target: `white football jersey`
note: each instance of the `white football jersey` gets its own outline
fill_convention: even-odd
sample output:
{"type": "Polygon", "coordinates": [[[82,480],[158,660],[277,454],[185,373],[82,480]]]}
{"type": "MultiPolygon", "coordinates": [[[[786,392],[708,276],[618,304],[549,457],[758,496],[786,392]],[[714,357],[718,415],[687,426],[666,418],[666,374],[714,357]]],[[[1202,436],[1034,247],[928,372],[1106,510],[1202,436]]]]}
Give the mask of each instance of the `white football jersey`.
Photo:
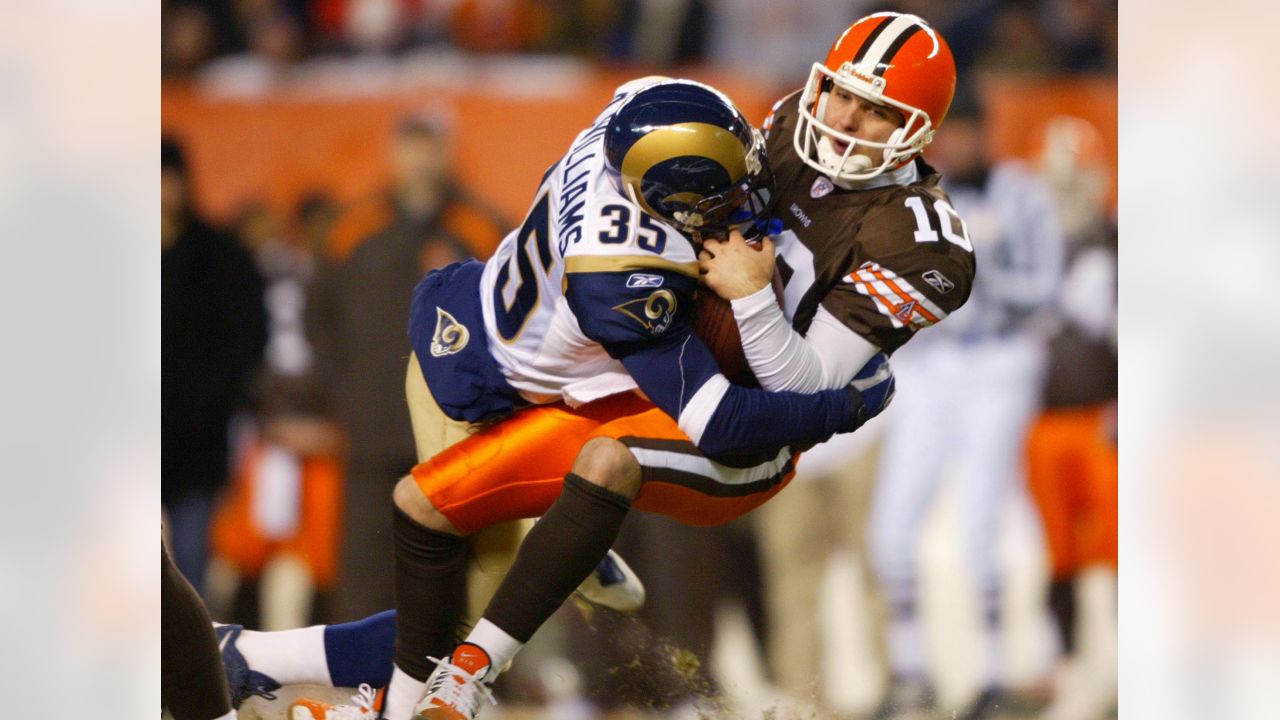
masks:
{"type": "Polygon", "coordinates": [[[621,192],[615,175],[606,167],[604,138],[608,124],[626,96],[653,81],[644,78],[624,84],[592,125],[577,136],[568,152],[546,173],[523,225],[507,235],[485,266],[479,287],[489,349],[510,384],[528,400],[538,404],[564,400],[570,407],[638,387],[624,367],[584,332],[565,297],[566,272],[632,271],[625,282],[628,288],[661,287],[664,277],[646,271],[659,270],[697,277],[696,254],[689,240],[676,230],[644,213],[639,205],[621,192]]]}

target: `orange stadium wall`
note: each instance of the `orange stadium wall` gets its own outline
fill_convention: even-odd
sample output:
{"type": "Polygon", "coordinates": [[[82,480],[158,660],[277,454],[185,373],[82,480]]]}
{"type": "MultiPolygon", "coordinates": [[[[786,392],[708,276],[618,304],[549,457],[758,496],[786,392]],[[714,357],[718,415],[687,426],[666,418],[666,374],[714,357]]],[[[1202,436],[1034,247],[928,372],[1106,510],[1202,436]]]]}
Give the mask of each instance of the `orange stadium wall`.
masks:
{"type": "MultiPolygon", "coordinates": [[[[619,84],[632,76],[597,70],[584,82],[543,95],[423,88],[397,93],[334,99],[287,93],[251,100],[218,99],[184,86],[162,87],[162,128],[187,144],[197,205],[216,220],[227,221],[246,200],[262,199],[281,212],[289,212],[303,193],[322,188],[344,203],[372,192],[385,181],[388,171],[388,142],[397,120],[404,114],[429,108],[444,109],[453,120],[455,174],[468,189],[500,210],[514,225],[523,215],[538,178],[560,155],[574,135],[589,123],[619,84]]],[[[1075,78],[1048,81],[1042,78],[997,77],[983,80],[983,92],[989,104],[993,147],[997,155],[1027,157],[1034,151],[1036,131],[1055,114],[1073,114],[1091,120],[1102,132],[1113,175],[1112,203],[1114,208],[1117,135],[1117,93],[1113,78],[1075,78]]],[[[762,121],[777,93],[746,78],[694,72],[686,75],[718,86],[735,99],[754,122],[762,121]]]]}

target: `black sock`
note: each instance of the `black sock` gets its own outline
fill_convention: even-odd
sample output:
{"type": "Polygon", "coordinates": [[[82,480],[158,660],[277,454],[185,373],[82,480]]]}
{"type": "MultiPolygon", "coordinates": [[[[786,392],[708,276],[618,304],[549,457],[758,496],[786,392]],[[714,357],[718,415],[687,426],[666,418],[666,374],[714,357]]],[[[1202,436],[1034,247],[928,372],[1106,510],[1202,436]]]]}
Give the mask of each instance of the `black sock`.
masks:
{"type": "Polygon", "coordinates": [[[1074,654],[1076,646],[1075,632],[1077,613],[1075,587],[1075,578],[1071,576],[1065,578],[1052,580],[1049,587],[1048,598],[1048,603],[1060,636],[1064,654],[1069,655],[1074,654]]]}
{"type": "Polygon", "coordinates": [[[418,523],[397,507],[394,516],[396,629],[395,663],[410,676],[424,682],[436,667],[427,657],[443,658],[451,652],[457,641],[457,627],[466,606],[466,576],[467,556],[465,540],[461,537],[433,530],[418,523]]]}
{"type": "Polygon", "coordinates": [[[616,538],[631,502],[621,495],[596,485],[572,472],[566,476],[561,495],[526,536],[514,563],[486,610],[484,617],[520,642],[527,642],[541,625],[551,616],[604,557],[616,538]]]}
{"type": "Polygon", "coordinates": [[[162,544],[162,704],[167,706],[176,720],[220,717],[231,711],[228,687],[215,634],[207,610],[198,594],[173,563],[162,544]]]}

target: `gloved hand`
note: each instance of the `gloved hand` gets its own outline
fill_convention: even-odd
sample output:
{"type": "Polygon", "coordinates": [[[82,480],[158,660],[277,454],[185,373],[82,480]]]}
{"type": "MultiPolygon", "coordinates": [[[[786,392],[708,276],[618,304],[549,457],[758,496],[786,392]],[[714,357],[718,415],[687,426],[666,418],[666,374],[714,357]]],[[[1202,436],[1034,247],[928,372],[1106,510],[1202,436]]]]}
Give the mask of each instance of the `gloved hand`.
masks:
{"type": "Polygon", "coordinates": [[[895,380],[886,354],[878,351],[855,375],[849,387],[851,391],[857,394],[857,398],[863,405],[858,414],[858,426],[881,413],[891,402],[895,392],[895,380]]]}

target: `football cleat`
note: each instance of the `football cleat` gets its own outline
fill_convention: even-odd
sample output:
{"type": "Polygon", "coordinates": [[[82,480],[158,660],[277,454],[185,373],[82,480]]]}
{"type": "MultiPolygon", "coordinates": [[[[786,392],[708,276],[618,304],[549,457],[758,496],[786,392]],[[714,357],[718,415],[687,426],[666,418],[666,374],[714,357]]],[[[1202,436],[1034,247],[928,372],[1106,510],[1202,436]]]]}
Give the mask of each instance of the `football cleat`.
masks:
{"type": "Polygon", "coordinates": [[[482,699],[497,704],[489,685],[484,678],[490,668],[489,655],[480,647],[470,643],[463,643],[457,647],[452,655],[445,659],[427,658],[437,664],[437,668],[428,679],[426,696],[415,707],[414,720],[474,720],[480,711],[482,699]]]}
{"type": "Polygon", "coordinates": [[[369,684],[360,684],[357,694],[351,696],[352,705],[335,705],[321,701],[305,698],[298,698],[290,706],[288,720],[376,720],[382,698],[382,691],[375,692],[369,684]]]}
{"type": "Polygon", "coordinates": [[[646,592],[643,584],[636,574],[618,554],[610,550],[606,556],[596,567],[588,578],[574,591],[575,595],[592,604],[622,613],[634,613],[642,607],[646,598],[646,592]]]}
{"type": "Polygon", "coordinates": [[[236,642],[244,627],[237,624],[215,624],[214,629],[218,642],[223,666],[227,681],[233,707],[238,709],[243,701],[252,696],[259,696],[271,701],[277,698],[274,693],[282,685],[266,674],[250,669],[246,660],[236,647],[236,642]]]}

